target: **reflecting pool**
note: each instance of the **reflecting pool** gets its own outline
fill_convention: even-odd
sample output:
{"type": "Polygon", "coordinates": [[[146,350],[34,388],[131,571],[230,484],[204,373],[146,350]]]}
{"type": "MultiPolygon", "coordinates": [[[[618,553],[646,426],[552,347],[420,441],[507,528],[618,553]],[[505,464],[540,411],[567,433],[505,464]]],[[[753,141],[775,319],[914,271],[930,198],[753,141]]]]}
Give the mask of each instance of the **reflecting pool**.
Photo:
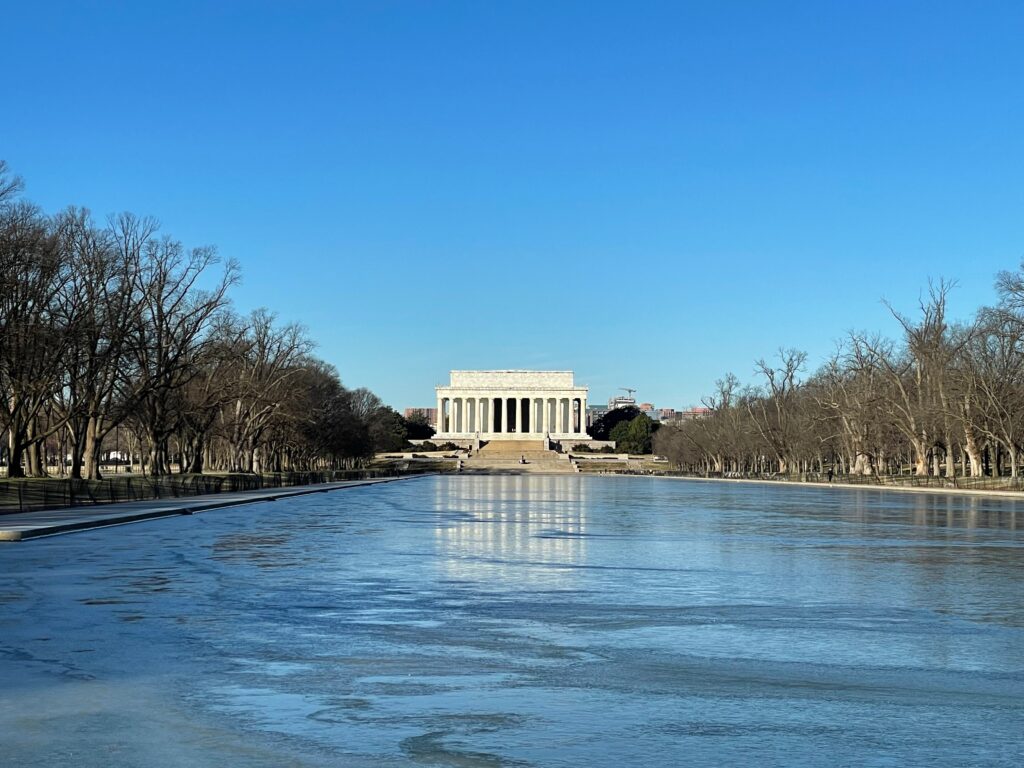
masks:
{"type": "Polygon", "coordinates": [[[1024,752],[1024,504],[999,498],[624,477],[538,476],[431,477],[0,546],[0,764],[51,766],[722,766],[1020,766],[1024,752]]]}

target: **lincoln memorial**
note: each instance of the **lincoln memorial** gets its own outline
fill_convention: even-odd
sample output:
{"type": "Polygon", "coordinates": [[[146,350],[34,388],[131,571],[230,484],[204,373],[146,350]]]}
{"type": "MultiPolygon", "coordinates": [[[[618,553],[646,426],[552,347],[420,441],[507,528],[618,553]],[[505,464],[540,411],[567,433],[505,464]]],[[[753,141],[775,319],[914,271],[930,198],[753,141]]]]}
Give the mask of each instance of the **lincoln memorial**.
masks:
{"type": "Polygon", "coordinates": [[[588,387],[575,385],[573,371],[496,370],[492,371],[450,371],[450,384],[436,387],[437,411],[436,440],[480,439],[485,440],[550,438],[554,440],[577,438],[581,440],[590,440],[585,428],[588,387]]]}

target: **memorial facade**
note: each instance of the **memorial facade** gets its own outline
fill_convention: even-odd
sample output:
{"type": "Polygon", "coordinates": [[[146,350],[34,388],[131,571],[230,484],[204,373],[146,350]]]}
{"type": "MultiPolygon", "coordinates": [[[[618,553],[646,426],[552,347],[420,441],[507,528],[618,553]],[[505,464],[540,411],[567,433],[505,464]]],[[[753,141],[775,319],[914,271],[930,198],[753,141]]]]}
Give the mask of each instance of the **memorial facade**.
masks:
{"type": "Polygon", "coordinates": [[[492,371],[450,371],[450,384],[436,387],[437,412],[435,441],[476,439],[483,440],[550,438],[556,440],[571,439],[590,440],[585,428],[588,387],[575,385],[573,371],[496,370],[492,371]]]}

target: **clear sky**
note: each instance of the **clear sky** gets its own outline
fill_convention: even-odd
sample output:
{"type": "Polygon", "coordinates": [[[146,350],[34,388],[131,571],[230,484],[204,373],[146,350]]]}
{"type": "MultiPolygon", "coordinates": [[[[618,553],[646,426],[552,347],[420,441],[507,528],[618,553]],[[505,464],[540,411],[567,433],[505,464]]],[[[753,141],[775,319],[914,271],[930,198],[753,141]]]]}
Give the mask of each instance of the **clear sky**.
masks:
{"type": "Polygon", "coordinates": [[[782,346],[804,348],[816,365],[849,328],[896,332],[880,298],[911,311],[929,276],[959,279],[951,310],[962,318],[993,298],[992,276],[1024,258],[1024,4],[1017,2],[474,2],[2,2],[3,85],[0,89],[0,156],[27,180],[29,196],[49,210],[80,203],[101,216],[126,209],[159,217],[166,231],[192,245],[211,243],[243,265],[243,284],[234,294],[241,311],[264,305],[307,326],[348,386],[369,386],[395,407],[434,404],[433,387],[453,368],[573,368],[598,403],[625,385],[658,406],[694,405],[726,370],[750,381],[754,360],[782,346]]]}

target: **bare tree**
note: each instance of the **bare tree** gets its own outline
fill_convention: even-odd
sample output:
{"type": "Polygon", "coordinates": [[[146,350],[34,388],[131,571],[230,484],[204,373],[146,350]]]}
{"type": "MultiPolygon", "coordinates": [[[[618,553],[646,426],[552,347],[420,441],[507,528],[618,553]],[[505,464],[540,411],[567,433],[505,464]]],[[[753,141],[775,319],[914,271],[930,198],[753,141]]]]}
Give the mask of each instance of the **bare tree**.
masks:
{"type": "Polygon", "coordinates": [[[95,227],[87,210],[69,209],[57,219],[63,249],[74,266],[68,290],[70,312],[79,318],[65,357],[66,382],[65,412],[72,437],[72,476],[93,479],[100,478],[100,453],[104,438],[128,416],[127,402],[118,396],[119,386],[135,380],[129,346],[131,328],[137,323],[133,289],[133,267],[140,248],[156,228],[154,222],[123,215],[103,231],[95,227]]]}
{"type": "Polygon", "coordinates": [[[134,289],[138,310],[131,333],[131,346],[138,378],[128,397],[136,406],[137,417],[149,441],[149,472],[156,476],[170,473],[169,440],[176,428],[176,416],[170,407],[173,396],[199,373],[199,360],[214,340],[207,332],[218,312],[226,306],[228,289],[236,281],[237,265],[229,261],[211,289],[199,288],[199,279],[219,262],[215,249],[207,247],[187,250],[177,241],[166,237],[145,241],[134,270],[136,281],[134,289]]]}
{"type": "Polygon", "coordinates": [[[273,314],[264,309],[254,311],[249,320],[249,328],[244,337],[246,348],[243,354],[239,356],[236,368],[237,394],[232,403],[228,421],[231,425],[231,443],[232,467],[235,471],[260,472],[262,467],[260,452],[263,433],[290,395],[289,381],[298,375],[306,358],[314,346],[302,327],[296,324],[275,327],[273,314]]]}
{"type": "Polygon", "coordinates": [[[70,280],[70,265],[64,258],[50,223],[35,206],[20,201],[0,206],[0,387],[2,391],[3,418],[9,433],[9,476],[24,475],[23,462],[27,457],[29,475],[42,476],[46,470],[39,453],[40,443],[63,426],[60,422],[43,424],[40,418],[52,405],[61,387],[62,362],[69,345],[75,319],[62,313],[62,300],[70,280]]]}
{"type": "Polygon", "coordinates": [[[972,420],[972,427],[1001,447],[1009,460],[1011,476],[1019,476],[1019,458],[1024,429],[1024,324],[1016,322],[1009,312],[984,312],[982,329],[971,348],[970,382],[973,397],[985,417],[972,420]]]}
{"type": "Polygon", "coordinates": [[[0,159],[0,206],[8,205],[15,200],[17,196],[23,189],[23,182],[21,178],[15,175],[12,175],[5,160],[0,159]]]}
{"type": "Polygon", "coordinates": [[[756,369],[765,378],[766,386],[764,396],[748,401],[748,412],[759,433],[773,454],[778,464],[780,474],[792,471],[801,428],[796,407],[799,384],[797,377],[803,368],[806,360],[806,353],[793,349],[784,350],[779,349],[780,366],[775,368],[763,359],[756,361],[756,369]]]}
{"type": "Polygon", "coordinates": [[[221,265],[213,248],[186,249],[172,237],[158,237],[156,220],[124,214],[110,219],[107,227],[97,227],[86,209],[70,208],[52,219],[19,197],[23,185],[0,160],[0,429],[6,431],[9,475],[45,474],[47,461],[71,453],[71,474],[98,480],[105,439],[120,425],[126,426],[133,452],[145,445],[149,455],[140,465],[154,475],[170,473],[172,447],[180,453],[180,470],[201,472],[213,456],[218,467],[260,472],[265,466],[332,466],[363,459],[372,452],[374,441],[404,442],[404,421],[368,390],[345,390],[333,368],[309,356],[313,343],[297,324],[278,325],[270,312],[262,309],[243,321],[227,314],[228,292],[238,273],[234,261],[221,265]]]}
{"type": "MultiPolygon", "coordinates": [[[[219,418],[223,421],[225,409],[240,396],[239,372],[250,346],[244,321],[229,311],[223,311],[214,318],[209,341],[202,354],[195,357],[196,375],[180,390],[177,401],[177,429],[182,456],[181,471],[198,474],[204,472],[211,454],[214,427],[219,418]]],[[[222,469],[230,468],[230,461],[222,461],[222,469]]]]}
{"type": "MultiPolygon", "coordinates": [[[[954,352],[949,341],[949,330],[946,320],[947,297],[955,284],[944,280],[937,283],[929,283],[928,296],[919,301],[920,319],[915,321],[887,305],[904,330],[908,367],[906,375],[910,378],[901,389],[901,398],[905,403],[904,420],[913,420],[915,435],[912,439],[916,454],[916,470],[918,474],[928,474],[927,460],[930,453],[933,459],[933,474],[939,475],[939,456],[935,448],[941,448],[948,458],[952,451],[952,427],[950,420],[951,407],[947,391],[947,377],[954,352]]],[[[947,460],[947,474],[954,464],[947,460]]]]}
{"type": "Polygon", "coordinates": [[[825,365],[816,377],[815,393],[818,405],[827,413],[833,414],[845,452],[848,471],[859,476],[872,474],[877,470],[875,434],[884,418],[881,401],[883,392],[879,379],[881,366],[875,355],[878,344],[862,344],[853,336],[825,365]]]}

